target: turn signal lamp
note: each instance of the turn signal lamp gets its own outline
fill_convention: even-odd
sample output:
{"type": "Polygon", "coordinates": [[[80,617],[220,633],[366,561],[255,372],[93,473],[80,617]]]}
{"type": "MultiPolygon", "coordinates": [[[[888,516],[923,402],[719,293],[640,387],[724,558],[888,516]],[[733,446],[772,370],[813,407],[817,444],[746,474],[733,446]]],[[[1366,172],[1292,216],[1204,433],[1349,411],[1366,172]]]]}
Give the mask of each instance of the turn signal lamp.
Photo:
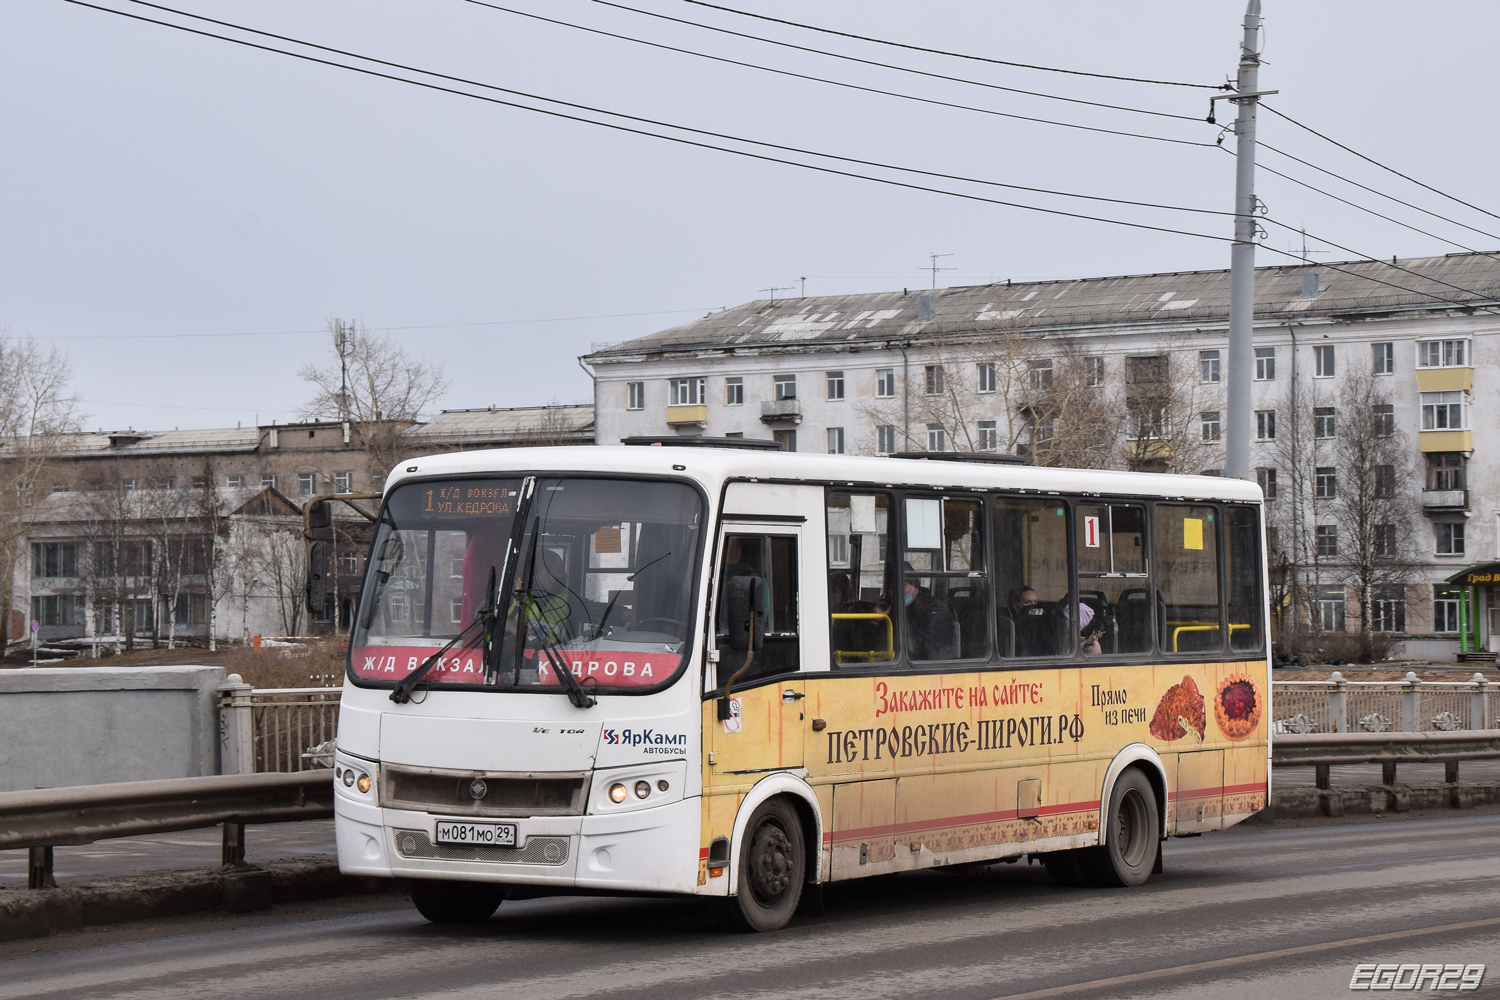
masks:
{"type": "Polygon", "coordinates": [[[617,782],[609,788],[608,795],[611,801],[618,804],[626,800],[629,793],[626,785],[617,782]]]}
{"type": "Polygon", "coordinates": [[[356,786],[360,793],[369,793],[372,783],[370,775],[361,773],[357,779],[356,786]]]}

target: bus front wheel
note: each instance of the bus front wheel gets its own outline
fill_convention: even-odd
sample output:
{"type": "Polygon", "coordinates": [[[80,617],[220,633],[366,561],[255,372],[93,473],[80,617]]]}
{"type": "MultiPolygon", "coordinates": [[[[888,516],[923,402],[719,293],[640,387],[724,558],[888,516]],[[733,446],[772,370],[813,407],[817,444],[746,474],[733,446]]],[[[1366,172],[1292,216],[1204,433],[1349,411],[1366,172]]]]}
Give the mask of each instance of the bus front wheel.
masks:
{"type": "Polygon", "coordinates": [[[497,884],[453,881],[413,880],[410,891],[412,900],[419,913],[429,921],[442,924],[482,923],[494,914],[505,897],[505,887],[497,884]]]}
{"type": "Polygon", "coordinates": [[[746,826],[739,857],[737,895],[731,902],[733,914],[744,928],[758,932],[778,930],[787,923],[797,909],[806,875],[806,850],[801,825],[795,811],[784,799],[774,798],[757,807],[746,826]]]}
{"type": "Polygon", "coordinates": [[[1117,780],[1111,793],[1102,842],[1099,846],[1082,850],[1079,854],[1080,866],[1090,884],[1102,887],[1136,886],[1144,883],[1152,872],[1157,858],[1160,836],[1159,815],[1155,792],[1148,778],[1136,767],[1124,771],[1117,780]]]}

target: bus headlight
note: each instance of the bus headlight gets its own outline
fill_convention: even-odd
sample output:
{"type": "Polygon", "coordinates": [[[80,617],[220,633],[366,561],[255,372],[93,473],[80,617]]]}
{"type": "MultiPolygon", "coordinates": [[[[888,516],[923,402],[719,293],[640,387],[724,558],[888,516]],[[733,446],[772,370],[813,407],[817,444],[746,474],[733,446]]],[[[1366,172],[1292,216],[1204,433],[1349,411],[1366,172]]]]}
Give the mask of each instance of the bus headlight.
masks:
{"type": "Polygon", "coordinates": [[[628,795],[628,790],[625,784],[617,782],[609,787],[608,795],[611,801],[617,804],[625,801],[628,795]]]}
{"type": "Polygon", "coordinates": [[[646,799],[651,793],[651,785],[648,781],[640,780],[635,783],[634,790],[636,797],[640,799],[646,799]]]}

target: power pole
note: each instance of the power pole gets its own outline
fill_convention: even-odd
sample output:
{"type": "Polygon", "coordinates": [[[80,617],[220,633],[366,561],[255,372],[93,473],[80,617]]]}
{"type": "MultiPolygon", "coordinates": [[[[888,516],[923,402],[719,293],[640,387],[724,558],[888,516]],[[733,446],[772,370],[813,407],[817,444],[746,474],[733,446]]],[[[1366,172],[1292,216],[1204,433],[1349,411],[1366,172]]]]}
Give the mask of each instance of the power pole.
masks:
{"type": "Polygon", "coordinates": [[[1261,0],[1249,0],[1244,18],[1242,47],[1235,95],[1227,97],[1239,106],[1234,128],[1236,139],[1235,233],[1231,259],[1228,346],[1228,374],[1225,477],[1248,479],[1250,475],[1249,457],[1252,417],[1254,282],[1257,201],[1254,191],[1256,113],[1258,104],[1259,39],[1261,0]]]}

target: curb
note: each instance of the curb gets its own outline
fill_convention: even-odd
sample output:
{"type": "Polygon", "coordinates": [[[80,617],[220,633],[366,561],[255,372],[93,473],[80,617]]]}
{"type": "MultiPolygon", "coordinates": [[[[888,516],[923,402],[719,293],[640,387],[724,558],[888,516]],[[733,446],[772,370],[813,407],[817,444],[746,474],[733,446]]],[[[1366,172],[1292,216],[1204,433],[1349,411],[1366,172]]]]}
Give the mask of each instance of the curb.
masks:
{"type": "Polygon", "coordinates": [[[1457,809],[1500,803],[1500,782],[1471,783],[1422,785],[1397,784],[1327,789],[1303,788],[1273,793],[1266,808],[1246,822],[1267,825],[1282,820],[1408,812],[1416,810],[1457,809]]]}
{"type": "Polygon", "coordinates": [[[341,875],[335,859],[272,861],[263,866],[230,866],[214,869],[140,876],[40,890],[19,889],[0,892],[0,942],[48,936],[53,931],[215,911],[248,912],[267,909],[276,904],[391,892],[405,887],[403,881],[341,875]]]}

